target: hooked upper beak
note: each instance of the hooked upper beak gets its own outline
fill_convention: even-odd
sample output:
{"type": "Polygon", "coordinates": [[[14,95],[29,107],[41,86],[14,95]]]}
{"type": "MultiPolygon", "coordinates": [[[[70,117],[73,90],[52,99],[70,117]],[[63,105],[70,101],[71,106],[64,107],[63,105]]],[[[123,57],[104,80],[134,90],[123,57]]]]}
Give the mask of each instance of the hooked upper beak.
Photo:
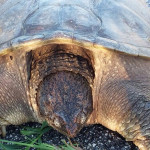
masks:
{"type": "Polygon", "coordinates": [[[71,137],[72,138],[76,136],[79,131],[78,126],[77,128],[77,124],[72,124],[70,125],[66,125],[66,132],[67,136],[71,137]]]}

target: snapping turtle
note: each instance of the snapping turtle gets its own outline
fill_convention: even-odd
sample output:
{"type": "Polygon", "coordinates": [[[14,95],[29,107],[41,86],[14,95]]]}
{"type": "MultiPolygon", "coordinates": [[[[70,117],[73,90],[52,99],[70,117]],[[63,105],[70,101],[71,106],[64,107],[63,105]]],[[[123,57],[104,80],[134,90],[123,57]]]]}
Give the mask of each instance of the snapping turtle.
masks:
{"type": "Polygon", "coordinates": [[[116,0],[96,0],[77,1],[63,0],[52,1],[48,0],[2,0],[0,3],[0,97],[0,124],[3,135],[5,135],[5,127],[11,124],[16,125],[31,121],[39,122],[46,121],[53,127],[62,133],[73,138],[83,126],[90,124],[101,124],[112,130],[116,131],[125,137],[127,140],[132,141],[142,150],[150,149],[150,9],[145,0],[126,0],[122,1],[116,0]]]}

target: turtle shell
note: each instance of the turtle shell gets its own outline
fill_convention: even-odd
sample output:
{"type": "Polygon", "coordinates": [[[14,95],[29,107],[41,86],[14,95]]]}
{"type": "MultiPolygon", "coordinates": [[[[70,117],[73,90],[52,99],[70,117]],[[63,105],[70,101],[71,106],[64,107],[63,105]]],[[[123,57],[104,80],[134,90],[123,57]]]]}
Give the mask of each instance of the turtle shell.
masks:
{"type": "Polygon", "coordinates": [[[23,50],[33,50],[38,47],[44,45],[54,43],[58,44],[62,43],[73,44],[85,47],[91,50],[95,49],[96,51],[104,49],[114,50],[122,52],[133,55],[136,55],[150,57],[150,12],[149,1],[143,0],[126,0],[122,1],[118,0],[113,1],[111,0],[81,0],[77,1],[63,0],[52,1],[46,0],[26,0],[28,1],[20,0],[0,0],[0,54],[2,55],[14,50],[20,49],[24,46],[23,50]]]}

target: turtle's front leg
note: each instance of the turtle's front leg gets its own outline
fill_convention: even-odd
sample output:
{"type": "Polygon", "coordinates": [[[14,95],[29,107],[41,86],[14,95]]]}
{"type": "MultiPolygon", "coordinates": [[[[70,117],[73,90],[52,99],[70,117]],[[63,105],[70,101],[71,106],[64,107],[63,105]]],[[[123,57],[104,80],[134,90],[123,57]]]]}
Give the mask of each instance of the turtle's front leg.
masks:
{"type": "Polygon", "coordinates": [[[10,56],[4,55],[6,56],[2,56],[0,60],[0,128],[3,136],[5,136],[6,132],[6,126],[11,124],[16,125],[24,123],[24,122],[33,121],[33,113],[30,109],[29,105],[25,88],[23,84],[23,80],[20,73],[18,66],[15,59],[15,56],[13,56],[13,59],[10,59],[10,56]]]}
{"type": "Polygon", "coordinates": [[[126,85],[120,89],[125,89],[124,94],[124,99],[122,102],[122,112],[120,112],[122,119],[120,117],[119,123],[120,125],[118,129],[118,132],[122,134],[126,139],[126,140],[133,141],[136,146],[141,150],[150,150],[150,94],[149,96],[150,90],[150,86],[149,82],[141,81],[124,81],[124,82],[126,85]]]}
{"type": "Polygon", "coordinates": [[[99,110],[99,118],[100,118],[99,122],[111,129],[116,131],[126,138],[127,141],[132,141],[137,145],[140,150],[150,150],[150,84],[148,81],[140,80],[131,81],[131,80],[118,80],[107,83],[102,89],[101,99],[99,103],[101,102],[101,110],[99,110]]]}

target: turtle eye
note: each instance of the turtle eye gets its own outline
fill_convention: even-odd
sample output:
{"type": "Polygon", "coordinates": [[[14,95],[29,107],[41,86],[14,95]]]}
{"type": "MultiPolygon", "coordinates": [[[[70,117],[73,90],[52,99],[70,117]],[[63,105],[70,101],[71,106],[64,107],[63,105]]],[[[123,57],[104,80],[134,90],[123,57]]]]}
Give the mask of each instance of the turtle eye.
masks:
{"type": "Polygon", "coordinates": [[[55,126],[60,128],[61,126],[58,118],[55,118],[54,120],[54,124],[55,126]]]}
{"type": "Polygon", "coordinates": [[[84,113],[81,114],[81,120],[80,118],[81,124],[84,124],[85,120],[86,122],[86,117],[84,113]]]}

